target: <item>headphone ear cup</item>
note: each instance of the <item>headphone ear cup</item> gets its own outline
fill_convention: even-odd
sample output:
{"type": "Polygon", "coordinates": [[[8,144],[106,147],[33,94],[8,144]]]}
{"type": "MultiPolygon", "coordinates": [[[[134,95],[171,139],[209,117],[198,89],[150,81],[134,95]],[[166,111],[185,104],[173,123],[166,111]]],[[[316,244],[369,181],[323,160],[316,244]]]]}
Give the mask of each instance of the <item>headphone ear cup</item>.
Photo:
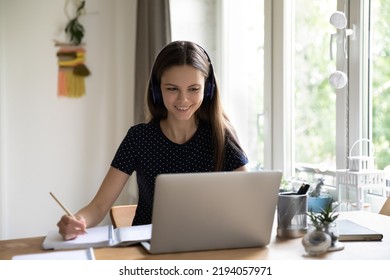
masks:
{"type": "Polygon", "coordinates": [[[212,98],[212,85],[209,79],[207,79],[205,83],[204,93],[205,97],[205,98],[210,99],[212,98]]]}
{"type": "Polygon", "coordinates": [[[210,72],[209,76],[206,81],[205,84],[205,88],[204,92],[205,96],[208,100],[211,100],[213,98],[215,89],[215,81],[213,69],[211,63],[210,66],[210,72]]]}
{"type": "Polygon", "coordinates": [[[160,87],[158,83],[155,79],[152,79],[151,82],[151,88],[153,101],[155,104],[159,104],[162,103],[162,95],[160,87]]]}

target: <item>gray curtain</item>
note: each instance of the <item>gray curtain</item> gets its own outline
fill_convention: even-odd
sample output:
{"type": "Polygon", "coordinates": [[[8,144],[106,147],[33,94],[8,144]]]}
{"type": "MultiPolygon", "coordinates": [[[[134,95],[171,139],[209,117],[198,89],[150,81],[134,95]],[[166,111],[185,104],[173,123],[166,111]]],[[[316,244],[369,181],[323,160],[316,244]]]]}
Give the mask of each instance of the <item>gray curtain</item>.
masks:
{"type": "Polygon", "coordinates": [[[136,53],[135,84],[135,90],[134,117],[135,123],[145,122],[144,109],[144,101],[150,73],[155,59],[158,53],[165,45],[171,41],[171,28],[170,23],[169,0],[138,0],[137,7],[137,20],[136,53]]]}

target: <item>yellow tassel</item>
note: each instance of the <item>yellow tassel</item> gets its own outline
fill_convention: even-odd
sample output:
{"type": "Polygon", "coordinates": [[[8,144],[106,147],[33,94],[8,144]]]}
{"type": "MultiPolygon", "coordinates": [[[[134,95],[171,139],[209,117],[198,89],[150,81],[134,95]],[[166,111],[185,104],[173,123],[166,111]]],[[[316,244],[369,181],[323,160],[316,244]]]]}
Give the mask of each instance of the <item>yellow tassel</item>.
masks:
{"type": "Polygon", "coordinates": [[[58,77],[58,96],[63,96],[71,98],[77,98],[85,95],[86,91],[85,84],[85,77],[90,75],[89,69],[85,66],[84,62],[85,58],[85,49],[62,49],[57,53],[58,59],[58,64],[59,68],[58,77]]]}

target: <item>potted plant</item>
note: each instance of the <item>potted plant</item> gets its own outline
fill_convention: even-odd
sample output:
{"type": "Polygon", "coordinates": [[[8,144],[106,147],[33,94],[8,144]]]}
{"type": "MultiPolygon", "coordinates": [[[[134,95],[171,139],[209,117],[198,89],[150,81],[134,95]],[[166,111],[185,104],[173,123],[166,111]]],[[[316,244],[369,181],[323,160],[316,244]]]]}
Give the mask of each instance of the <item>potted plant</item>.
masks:
{"type": "Polygon", "coordinates": [[[331,204],[333,200],[331,196],[328,193],[324,192],[322,188],[324,184],[324,181],[321,177],[314,189],[308,194],[308,209],[310,212],[314,212],[316,213],[320,212],[325,209],[327,205],[331,204]]]}
{"type": "Polygon", "coordinates": [[[333,251],[342,250],[345,246],[338,241],[338,235],[337,226],[335,221],[338,217],[338,213],[334,211],[336,209],[332,207],[332,202],[329,202],[323,209],[318,212],[309,211],[307,214],[310,220],[311,227],[307,234],[303,237],[302,242],[305,248],[306,252],[310,255],[318,255],[329,251],[333,251]]]}
{"type": "Polygon", "coordinates": [[[332,208],[332,203],[330,203],[325,206],[325,208],[318,212],[310,211],[307,214],[310,220],[311,224],[315,229],[315,230],[329,232],[329,228],[338,217],[338,213],[334,211],[334,208],[332,208]]]}

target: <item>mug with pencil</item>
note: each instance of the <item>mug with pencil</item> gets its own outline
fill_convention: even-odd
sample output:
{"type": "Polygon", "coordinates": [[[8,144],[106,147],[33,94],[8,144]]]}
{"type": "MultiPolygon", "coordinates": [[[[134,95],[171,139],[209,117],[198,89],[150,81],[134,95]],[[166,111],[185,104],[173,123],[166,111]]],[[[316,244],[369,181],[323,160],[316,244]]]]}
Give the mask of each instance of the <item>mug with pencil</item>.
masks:
{"type": "Polygon", "coordinates": [[[308,228],[307,217],[308,204],[307,203],[307,192],[310,186],[309,184],[303,184],[297,192],[293,192],[279,193],[277,209],[278,226],[277,231],[277,236],[284,238],[291,238],[302,237],[306,233],[308,228]]]}

